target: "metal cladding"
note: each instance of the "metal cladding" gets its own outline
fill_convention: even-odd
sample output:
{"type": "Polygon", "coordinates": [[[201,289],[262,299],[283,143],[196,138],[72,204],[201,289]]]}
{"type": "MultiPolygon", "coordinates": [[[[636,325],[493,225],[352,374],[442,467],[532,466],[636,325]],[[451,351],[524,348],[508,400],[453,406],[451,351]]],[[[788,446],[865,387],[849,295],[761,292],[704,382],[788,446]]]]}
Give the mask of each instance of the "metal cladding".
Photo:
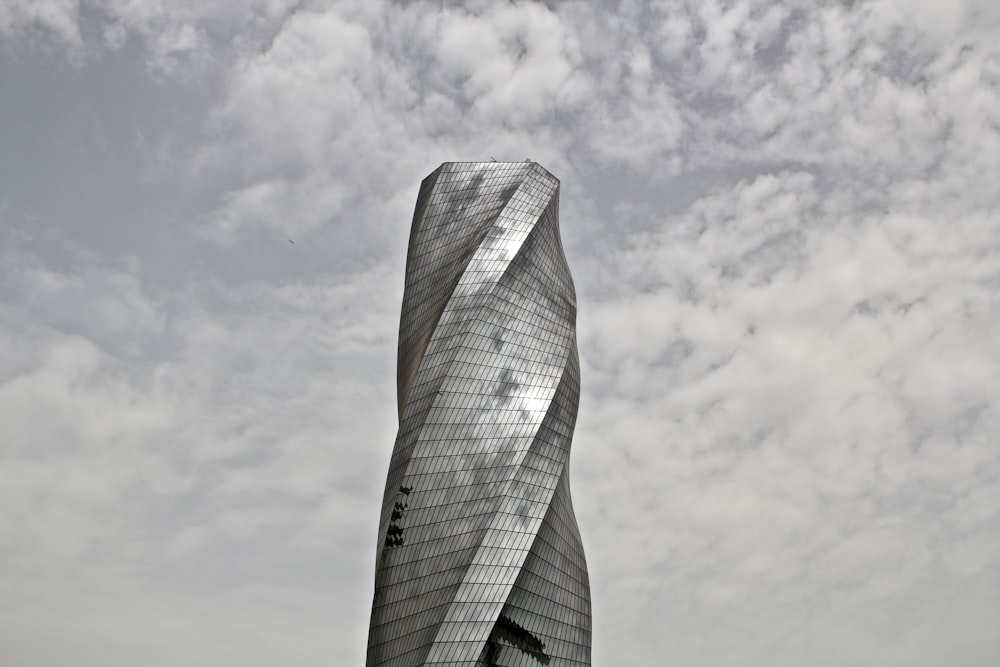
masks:
{"type": "Polygon", "coordinates": [[[576,298],[558,231],[558,180],[534,162],[445,163],[423,181],[416,204],[409,243],[398,352],[398,405],[400,425],[388,473],[378,537],[375,586],[367,659],[368,667],[411,667],[427,665],[590,666],[591,606],[585,558],[570,497],[568,463],[579,398],[579,364],[575,332],[576,298]]]}

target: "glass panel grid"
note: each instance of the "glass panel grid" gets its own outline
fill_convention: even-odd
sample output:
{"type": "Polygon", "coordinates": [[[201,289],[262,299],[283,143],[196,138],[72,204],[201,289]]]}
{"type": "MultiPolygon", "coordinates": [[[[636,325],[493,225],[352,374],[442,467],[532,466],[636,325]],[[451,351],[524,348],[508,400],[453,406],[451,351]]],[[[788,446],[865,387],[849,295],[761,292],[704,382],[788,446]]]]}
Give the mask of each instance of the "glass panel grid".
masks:
{"type": "Polygon", "coordinates": [[[558,180],[534,162],[445,163],[422,182],[411,227],[398,350],[398,404],[400,424],[387,479],[380,525],[367,665],[409,667],[420,665],[590,665],[590,598],[585,559],[569,493],[568,460],[579,397],[579,366],[575,336],[576,298],[558,230],[558,180]]]}

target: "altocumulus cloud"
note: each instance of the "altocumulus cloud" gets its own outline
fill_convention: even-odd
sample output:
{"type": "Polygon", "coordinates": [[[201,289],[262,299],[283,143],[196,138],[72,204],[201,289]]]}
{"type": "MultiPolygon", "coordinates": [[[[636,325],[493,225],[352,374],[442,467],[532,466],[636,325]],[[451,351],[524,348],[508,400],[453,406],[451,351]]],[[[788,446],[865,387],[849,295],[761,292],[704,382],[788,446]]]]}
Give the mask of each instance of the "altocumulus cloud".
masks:
{"type": "Polygon", "coordinates": [[[442,160],[536,159],[563,179],[563,236],[579,293],[584,388],[571,474],[594,586],[596,664],[740,666],[996,665],[1000,658],[1000,452],[1000,218],[1000,11],[993,2],[718,2],[256,2],[5,0],[0,5],[0,591],[0,656],[14,666],[361,664],[371,600],[376,513],[395,426],[393,363],[408,223],[419,180],[442,160]]]}

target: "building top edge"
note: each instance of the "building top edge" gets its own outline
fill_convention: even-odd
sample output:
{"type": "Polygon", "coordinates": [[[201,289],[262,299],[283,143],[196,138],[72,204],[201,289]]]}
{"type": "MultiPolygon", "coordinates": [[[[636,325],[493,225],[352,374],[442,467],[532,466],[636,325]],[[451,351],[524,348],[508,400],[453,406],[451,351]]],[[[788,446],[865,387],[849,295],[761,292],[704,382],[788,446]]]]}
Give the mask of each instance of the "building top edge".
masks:
{"type": "Polygon", "coordinates": [[[447,166],[452,165],[481,165],[485,167],[496,166],[520,166],[529,165],[555,181],[557,184],[561,181],[539,163],[531,160],[515,161],[500,161],[496,160],[478,161],[457,161],[447,161],[440,164],[431,174],[438,171],[447,166]]]}

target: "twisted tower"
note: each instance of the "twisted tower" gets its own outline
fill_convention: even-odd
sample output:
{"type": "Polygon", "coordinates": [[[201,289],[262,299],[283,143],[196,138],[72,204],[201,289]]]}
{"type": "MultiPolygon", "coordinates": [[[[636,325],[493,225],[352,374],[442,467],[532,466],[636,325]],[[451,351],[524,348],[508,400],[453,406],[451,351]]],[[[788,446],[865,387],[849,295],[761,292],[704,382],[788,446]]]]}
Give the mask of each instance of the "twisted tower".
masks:
{"type": "Polygon", "coordinates": [[[591,629],[589,579],[569,491],[569,456],[579,397],[579,366],[575,330],[575,291],[561,245],[558,224],[559,181],[536,163],[444,163],[421,183],[410,234],[398,351],[399,429],[389,468],[379,528],[375,588],[368,647],[368,667],[465,666],[589,666],[591,629]]]}

